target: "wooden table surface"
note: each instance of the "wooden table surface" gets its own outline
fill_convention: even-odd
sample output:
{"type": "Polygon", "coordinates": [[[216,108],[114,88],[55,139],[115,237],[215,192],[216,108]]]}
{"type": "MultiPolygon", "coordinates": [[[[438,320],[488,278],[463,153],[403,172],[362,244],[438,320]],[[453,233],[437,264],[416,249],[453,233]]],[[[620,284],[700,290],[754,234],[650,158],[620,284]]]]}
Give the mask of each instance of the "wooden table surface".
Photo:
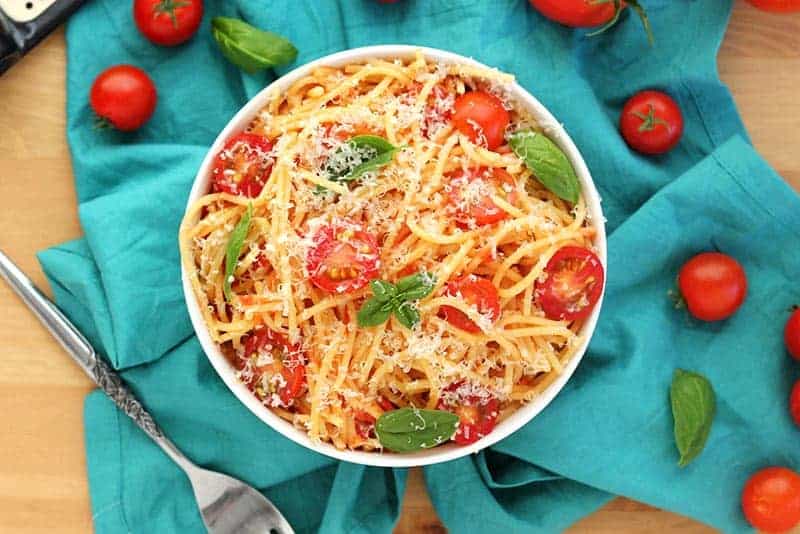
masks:
{"type": "MultiPolygon", "coordinates": [[[[0,437],[0,532],[88,532],[92,527],[87,485],[82,416],[83,397],[92,389],[91,383],[38,324],[5,285],[0,283],[0,418],[3,430],[0,437]]],[[[0,245],[42,288],[47,286],[34,255],[38,250],[80,236],[69,154],[65,138],[64,35],[60,30],[0,79],[0,245]]],[[[800,159],[795,155],[800,142],[798,91],[800,84],[800,15],[778,16],[762,13],[741,2],[737,3],[719,59],[720,76],[730,86],[757,149],[795,188],[800,191],[800,159]]],[[[689,519],[621,498],[574,526],[569,532],[622,533],[697,533],[714,531],[689,519]]],[[[444,531],[428,501],[419,469],[412,472],[398,533],[437,532],[444,531]]]]}

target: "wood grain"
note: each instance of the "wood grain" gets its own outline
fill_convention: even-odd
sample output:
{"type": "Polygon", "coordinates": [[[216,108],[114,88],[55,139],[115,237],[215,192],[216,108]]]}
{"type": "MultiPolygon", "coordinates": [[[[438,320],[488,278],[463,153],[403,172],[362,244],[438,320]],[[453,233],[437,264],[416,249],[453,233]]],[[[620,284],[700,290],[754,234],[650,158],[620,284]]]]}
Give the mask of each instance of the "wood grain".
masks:
{"type": "MultiPolygon", "coordinates": [[[[80,533],[92,529],[85,467],[82,420],[82,400],[92,385],[4,285],[0,283],[0,417],[6,430],[0,437],[0,532],[40,533],[80,533]]],[[[68,148],[65,141],[64,32],[58,31],[0,79],[0,229],[0,245],[40,286],[47,287],[35,257],[36,251],[80,235],[68,148]]],[[[762,13],[741,2],[737,4],[719,59],[720,76],[729,84],[756,147],[793,186],[800,191],[800,160],[795,153],[800,143],[800,114],[796,102],[800,78],[800,16],[776,16],[762,13]]],[[[705,533],[714,531],[689,519],[621,498],[571,527],[570,533],[705,533]]],[[[401,518],[396,530],[398,534],[445,532],[429,502],[420,470],[412,470],[401,518]]]]}

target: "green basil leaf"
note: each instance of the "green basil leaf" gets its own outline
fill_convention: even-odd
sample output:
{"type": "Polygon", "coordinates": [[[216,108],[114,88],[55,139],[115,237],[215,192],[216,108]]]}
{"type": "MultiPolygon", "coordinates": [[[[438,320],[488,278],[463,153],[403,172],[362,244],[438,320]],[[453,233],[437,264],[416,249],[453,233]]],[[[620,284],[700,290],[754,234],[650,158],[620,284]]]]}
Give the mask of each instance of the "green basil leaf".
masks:
{"type": "Polygon", "coordinates": [[[371,327],[380,325],[388,320],[394,308],[392,302],[381,301],[373,297],[369,299],[362,305],[357,314],[357,322],[360,327],[371,327]]]}
{"type": "Polygon", "coordinates": [[[703,376],[696,373],[679,369],[675,371],[670,390],[670,397],[674,423],[674,436],[676,445],[680,454],[679,466],[684,467],[700,454],[704,447],[710,432],[715,412],[715,396],[710,382],[703,376]]]}
{"type": "Polygon", "coordinates": [[[407,328],[412,329],[420,322],[420,316],[419,312],[412,302],[404,302],[394,309],[394,314],[400,323],[407,328]]]}
{"type": "Polygon", "coordinates": [[[338,147],[329,158],[326,167],[326,172],[330,181],[341,182],[347,182],[355,180],[367,172],[373,171],[389,164],[400,147],[396,147],[382,137],[371,135],[360,135],[352,138],[338,147]]]}
{"type": "Polygon", "coordinates": [[[515,154],[520,158],[546,188],[562,199],[574,204],[578,202],[581,190],[581,186],[574,169],[563,151],[552,141],[546,136],[531,129],[516,131],[510,138],[510,145],[515,154]]]}
{"type": "Polygon", "coordinates": [[[243,245],[248,233],[252,216],[252,204],[248,204],[247,210],[242,218],[232,231],[230,235],[226,250],[225,271],[225,276],[223,286],[223,292],[227,301],[230,301],[232,297],[231,292],[231,285],[233,276],[243,245]]]}
{"type": "Polygon", "coordinates": [[[374,298],[380,302],[387,302],[393,299],[398,293],[395,285],[389,282],[381,280],[371,280],[370,285],[374,298]]]}
{"type": "Polygon", "coordinates": [[[224,17],[214,17],[211,22],[212,34],[226,58],[246,72],[252,73],[269,68],[290,63],[295,60],[298,52],[291,42],[279,35],[266,31],[261,30],[239,19],[224,17]]]}
{"type": "Polygon", "coordinates": [[[436,277],[431,273],[421,272],[416,274],[405,277],[399,280],[396,286],[399,298],[400,297],[405,301],[419,300],[426,297],[431,293],[436,283],[436,277]]]}
{"type": "Polygon", "coordinates": [[[376,422],[375,429],[379,440],[385,448],[399,453],[412,452],[437,446],[449,440],[455,433],[459,419],[455,414],[446,411],[411,408],[403,408],[383,413],[376,422]]]}

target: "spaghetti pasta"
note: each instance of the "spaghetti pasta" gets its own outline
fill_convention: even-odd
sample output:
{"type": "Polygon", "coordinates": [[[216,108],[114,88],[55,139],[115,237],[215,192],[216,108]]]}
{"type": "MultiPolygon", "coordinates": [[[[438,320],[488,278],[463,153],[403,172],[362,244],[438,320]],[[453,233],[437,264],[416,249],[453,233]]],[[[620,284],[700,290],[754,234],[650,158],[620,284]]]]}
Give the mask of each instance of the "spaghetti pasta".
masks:
{"type": "Polygon", "coordinates": [[[510,75],[469,66],[436,64],[419,54],[412,59],[375,60],[338,67],[319,67],[270,101],[244,132],[230,141],[216,159],[212,190],[189,207],[179,231],[182,262],[211,336],[238,371],[238,376],[267,408],[306,431],[313,440],[332,442],[338,448],[381,450],[373,425],[383,412],[406,406],[454,410],[462,417],[461,429],[472,423],[463,407],[492,407],[487,418],[503,417],[535,396],[559,374],[578,346],[580,320],[549,318],[541,306],[538,285],[549,275],[548,264],[564,246],[591,248],[594,232],[583,199],[570,206],[536,181],[521,159],[503,147],[490,151],[482,135],[471,136],[452,122],[454,103],[462,94],[479,90],[499,99],[509,116],[509,128],[535,126],[535,120],[506,96],[510,75]],[[431,294],[412,304],[420,319],[410,329],[394,316],[378,326],[361,327],[355,317],[372,293],[367,281],[381,279],[391,283],[416,272],[427,272],[434,284],[431,294]],[[353,144],[360,135],[393,147],[388,156],[355,177],[330,171],[336,157],[353,166],[372,162],[377,150],[353,144]],[[250,204],[253,214],[233,272],[224,270],[231,234],[250,204]],[[491,306],[477,288],[480,284],[494,294],[491,306]],[[232,295],[227,301],[222,287],[228,279],[232,295]]]}

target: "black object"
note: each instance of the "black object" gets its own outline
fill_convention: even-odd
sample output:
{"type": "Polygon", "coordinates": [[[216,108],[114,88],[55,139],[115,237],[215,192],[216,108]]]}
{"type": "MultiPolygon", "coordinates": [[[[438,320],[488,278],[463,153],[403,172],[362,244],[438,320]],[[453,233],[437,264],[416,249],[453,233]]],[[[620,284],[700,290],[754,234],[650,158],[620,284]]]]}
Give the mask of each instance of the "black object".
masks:
{"type": "MultiPolygon", "coordinates": [[[[0,3],[0,74],[2,74],[62,23],[78,8],[83,4],[85,0],[55,0],[55,2],[30,21],[20,22],[16,21],[3,9],[0,3]]],[[[26,2],[25,7],[31,10],[34,2],[26,2]]]]}

